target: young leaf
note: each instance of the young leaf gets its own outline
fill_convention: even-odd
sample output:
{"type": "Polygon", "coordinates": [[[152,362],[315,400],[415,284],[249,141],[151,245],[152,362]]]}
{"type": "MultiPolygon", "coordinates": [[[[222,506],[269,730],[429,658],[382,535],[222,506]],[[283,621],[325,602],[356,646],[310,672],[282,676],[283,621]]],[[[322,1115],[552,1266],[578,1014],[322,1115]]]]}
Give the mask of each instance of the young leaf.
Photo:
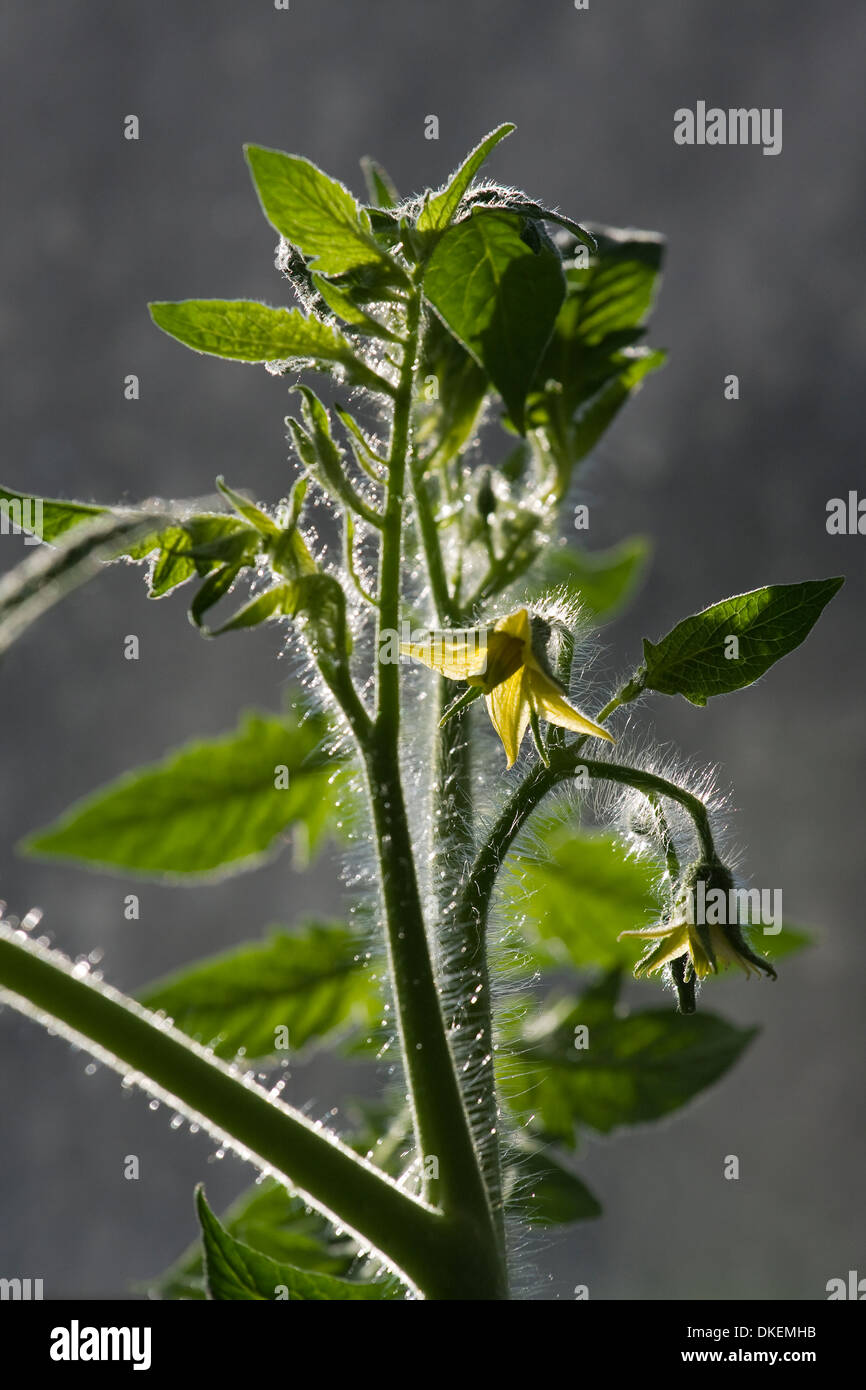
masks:
{"type": "Polygon", "coordinates": [[[516,129],[513,123],[504,123],[488,134],[463,162],[444,189],[426,202],[419,216],[417,224],[419,231],[441,231],[449,225],[474,177],[496,145],[516,129]]]}
{"type": "Polygon", "coordinates": [[[296,388],[302,398],[302,411],[305,429],[292,416],[286,419],[298,454],[304,466],[322,489],[343,503],[348,512],[363,517],[371,526],[382,526],[382,517],[369,502],[361,496],[351,481],[346,468],[344,452],[333,440],[328,412],[313,392],[303,384],[296,388]]]}
{"type": "Polygon", "coordinates": [[[254,628],[271,618],[283,616],[289,611],[292,599],[292,584],[283,583],[271,587],[244,605],[233,617],[217,628],[200,628],[206,637],[215,637],[231,632],[254,628]]]}
{"type": "Polygon", "coordinates": [[[203,1189],[200,1185],[196,1191],[196,1208],[201,1225],[208,1298],[221,1301],[276,1301],[280,1300],[327,1301],[402,1299],[405,1292],[394,1278],[374,1283],[355,1282],[317,1271],[303,1269],[272,1259],[237,1240],[226,1231],[207,1204],[203,1189]]]}
{"type": "Polygon", "coordinates": [[[154,302],[149,307],[153,321],[163,331],[194,350],[229,359],[250,362],[279,362],[283,360],[322,367],[341,366],[353,383],[375,390],[390,390],[388,384],[354,354],[351,344],[331,325],[315,317],[308,317],[296,309],[272,308],[254,301],[187,300],[176,302],[154,302]]]}
{"type": "Polygon", "coordinates": [[[216,480],[217,487],[222,496],[228,501],[241,518],[245,520],[262,535],[269,538],[279,536],[279,528],[272,518],[257,505],[244,495],[227,485],[223,477],[219,475],[216,480]]]}
{"type": "MultiPolygon", "coordinates": [[[[280,1183],[270,1179],[246,1189],[219,1220],[229,1235],[258,1253],[299,1268],[335,1275],[347,1274],[355,1260],[353,1249],[344,1237],[336,1236],[334,1228],[316,1212],[308,1208],[303,1200],[290,1194],[280,1183]]],[[[149,1281],[143,1290],[151,1298],[169,1300],[203,1300],[207,1297],[201,1241],[197,1240],[161,1275],[149,1281]]]]}
{"type": "Polygon", "coordinates": [[[733,1066],[758,1030],[741,1029],[707,1012],[685,1016],[664,1009],[594,1020],[589,1026],[589,1047],[577,1047],[575,1029],[584,1022],[579,1002],[548,1036],[502,1067],[501,1085],[513,1108],[522,1116],[532,1114],[543,1134],[573,1146],[575,1125],[586,1125],[605,1135],[620,1126],[650,1122],[681,1107],[719,1079],[733,1066]]]}
{"type": "Polygon", "coordinates": [[[509,214],[479,211],[442,234],[429,260],[424,281],[424,294],[457,337],[485,369],[502,398],[517,429],[524,432],[524,401],[539,361],[548,342],[566,290],[559,255],[543,244],[534,252],[520,236],[521,220],[509,214]]]}
{"type": "Polygon", "coordinates": [[[645,687],[668,695],[681,694],[694,705],[703,706],[709,697],[741,689],[753,683],[775,663],[803,642],[824,608],[845,581],[840,577],[787,585],[772,585],[730,598],[678,623],[657,645],[644,639],[645,687]]]}
{"type": "Polygon", "coordinates": [[[320,660],[342,664],[351,650],[351,639],[346,618],[346,599],[340,584],[332,575],[320,573],[302,575],[291,582],[283,602],[284,612],[302,620],[307,641],[320,660]]]}
{"type": "Polygon", "coordinates": [[[385,341],[400,342],[399,336],[363,309],[355,300],[349,290],[321,275],[313,274],[312,282],[328,309],[335,315],[353,327],[356,331],[385,341]]]}
{"type": "Polygon", "coordinates": [[[203,621],[204,615],[231,591],[243,566],[240,562],[226,564],[210,573],[197,591],[189,606],[189,619],[196,627],[206,632],[203,621]]]}
{"type": "Polygon", "coordinates": [[[246,145],[245,154],[264,213],[274,228],[307,256],[316,258],[314,269],[326,275],[340,274],[354,267],[376,262],[384,257],[371,234],[369,220],[351,193],[340,183],[327,175],[307,159],[262,147],[246,145]]]}
{"type": "Polygon", "coordinates": [[[251,561],[258,547],[258,535],[254,529],[233,516],[200,514],[190,517],[179,524],[157,532],[131,551],[129,558],[139,561],[154,557],[149,579],[148,596],[155,599],[163,597],[180,585],[197,576],[203,578],[216,568],[230,562],[251,561]]]}
{"type": "Polygon", "coordinates": [[[315,755],[324,731],[320,720],[286,721],[270,716],[247,714],[235,732],[224,737],[189,743],[160,762],[132,771],[72,807],[57,823],[27,839],[21,848],[28,854],[71,860],[139,874],[192,879],[213,878],[251,868],[275,847],[275,842],[295,823],[304,822],[314,845],[321,837],[330,816],[329,778],[334,768],[315,755]]]}
{"type": "Polygon", "coordinates": [[[98,506],[43,498],[0,487],[0,500],[4,505],[3,510],[7,525],[12,525],[31,535],[38,535],[39,539],[49,544],[72,528],[88,522],[95,517],[105,514],[109,509],[98,506]]]}
{"type": "Polygon", "coordinates": [[[362,946],[357,933],[338,923],[308,922],[290,934],[276,930],[265,942],[244,945],[227,953],[202,961],[146,988],[139,997],[146,1008],[163,1011],[187,1034],[213,1047],[217,1055],[231,1060],[242,1049],[248,1059],[280,1055],[277,1030],[286,1028],[293,1057],[310,1043],[320,1043],[355,1026],[370,1028],[381,1014],[381,992],[367,961],[361,960],[362,946]]]}
{"type": "Polygon", "coordinates": [[[583,610],[593,619],[608,619],[626,604],[640,584],[647,566],[650,546],[645,538],[636,535],[605,551],[587,551],[568,545],[548,549],[543,554],[541,565],[542,576],[531,592],[539,596],[553,585],[564,585],[579,601],[583,610]]]}
{"type": "Polygon", "coordinates": [[[159,598],[196,575],[203,577],[213,568],[231,558],[239,558],[240,537],[252,538],[253,533],[235,518],[217,514],[193,514],[169,525],[155,515],[150,530],[144,513],[38,497],[0,488],[0,501],[10,502],[13,522],[21,518],[22,529],[50,544],[56,543],[72,529],[93,522],[94,518],[117,516],[119,523],[138,517],[145,527],[145,534],[134,533],[130,542],[119,546],[116,554],[110,554],[104,559],[130,559],[137,562],[153,559],[148,588],[150,598],[159,598]]]}
{"type": "Polygon", "coordinates": [[[466,202],[486,209],[512,212],[535,223],[551,222],[569,231],[593,253],[597,251],[598,244],[593,234],[580,224],[554,209],[547,208],[516,191],[489,186],[483,186],[469,191],[466,202]]]}
{"type": "Polygon", "coordinates": [[[361,161],[361,165],[370,200],[377,208],[387,210],[395,208],[400,200],[396,187],[385,169],[377,161],[366,155],[361,161]]]}

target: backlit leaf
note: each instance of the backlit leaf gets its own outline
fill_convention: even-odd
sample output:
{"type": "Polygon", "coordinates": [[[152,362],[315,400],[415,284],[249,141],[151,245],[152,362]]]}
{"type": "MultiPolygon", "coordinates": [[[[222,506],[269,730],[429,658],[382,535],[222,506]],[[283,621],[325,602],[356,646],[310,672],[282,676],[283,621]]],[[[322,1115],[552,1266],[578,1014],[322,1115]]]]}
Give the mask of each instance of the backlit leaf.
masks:
{"type": "Polygon", "coordinates": [[[336,766],[317,753],[324,730],[320,720],[300,721],[248,713],[236,731],[223,737],[189,743],[159,762],[132,771],[78,803],[50,827],[29,837],[22,847],[27,854],[66,859],[142,875],[191,879],[211,878],[250,868],[275,848],[293,824],[303,823],[313,844],[321,837],[331,813],[329,782],[336,766]]]}

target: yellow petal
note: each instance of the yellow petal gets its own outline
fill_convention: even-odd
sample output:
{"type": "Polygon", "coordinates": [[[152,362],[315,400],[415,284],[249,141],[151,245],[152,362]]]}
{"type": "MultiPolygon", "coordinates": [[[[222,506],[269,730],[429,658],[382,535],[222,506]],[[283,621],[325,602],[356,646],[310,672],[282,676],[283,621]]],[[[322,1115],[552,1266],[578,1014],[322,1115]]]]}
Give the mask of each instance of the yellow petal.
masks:
{"type": "Polygon", "coordinates": [[[681,924],[676,924],[657,934],[661,938],[667,935],[669,939],[666,946],[662,947],[662,939],[658,940],[661,951],[657,948],[650,952],[651,960],[639,961],[635,968],[635,975],[645,972],[653,975],[665,967],[668,963],[684,954],[690,948],[686,928],[681,924]]]}
{"type": "Polygon", "coordinates": [[[637,928],[624,930],[617,935],[617,941],[621,940],[625,937],[639,937],[645,939],[659,939],[664,937],[670,935],[673,929],[669,923],[661,926],[653,927],[637,928]]]}
{"type": "Polygon", "coordinates": [[[716,968],[710,960],[696,930],[689,928],[688,932],[689,944],[689,949],[695,972],[699,980],[702,980],[715,972],[716,968]]]}
{"type": "Polygon", "coordinates": [[[457,681],[480,675],[485,671],[487,663],[487,630],[478,628],[457,632],[433,632],[420,643],[400,644],[400,653],[420,661],[449,679],[457,681]]]}
{"type": "Polygon", "coordinates": [[[487,658],[483,676],[479,678],[477,683],[488,693],[501,683],[505,681],[524,666],[525,650],[525,643],[516,636],[500,631],[494,631],[490,636],[487,645],[487,658]]]}
{"type": "Polygon", "coordinates": [[[486,696],[488,714],[503,744],[506,754],[508,768],[512,767],[516,759],[530,719],[530,706],[526,678],[526,667],[521,667],[514,674],[494,687],[486,696]]]}
{"type": "Polygon", "coordinates": [[[604,728],[588,719],[570,705],[553,682],[536,664],[527,667],[527,673],[533,701],[538,715],[548,722],[576,733],[586,734],[614,742],[612,737],[604,728]]]}
{"type": "Polygon", "coordinates": [[[495,632],[501,632],[518,638],[529,646],[531,642],[531,632],[529,616],[527,609],[523,608],[498,621],[495,626],[495,632]]]}

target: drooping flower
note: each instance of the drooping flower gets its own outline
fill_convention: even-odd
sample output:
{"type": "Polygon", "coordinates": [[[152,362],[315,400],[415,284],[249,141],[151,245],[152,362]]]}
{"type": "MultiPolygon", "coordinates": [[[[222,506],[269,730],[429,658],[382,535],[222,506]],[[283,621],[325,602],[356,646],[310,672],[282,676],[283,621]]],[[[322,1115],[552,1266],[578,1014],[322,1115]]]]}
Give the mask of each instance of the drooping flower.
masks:
{"type": "Polygon", "coordinates": [[[679,958],[686,957],[686,975],[702,980],[722,967],[734,965],[744,970],[747,976],[763,972],[774,978],[776,973],[770,962],[754,953],[745,941],[738,926],[714,924],[698,926],[688,921],[685,916],[678,916],[673,920],[660,926],[633,929],[621,932],[618,939],[637,937],[649,943],[647,951],[634,968],[635,977],[656,973],[679,958]]]}
{"type": "Polygon", "coordinates": [[[514,764],[531,718],[536,717],[570,731],[613,741],[610,734],[571,706],[561,685],[543,663],[543,655],[533,646],[533,631],[528,609],[521,608],[492,627],[431,633],[424,641],[401,645],[401,653],[414,657],[451,680],[464,681],[484,694],[490,719],[503,744],[509,768],[514,764]]]}

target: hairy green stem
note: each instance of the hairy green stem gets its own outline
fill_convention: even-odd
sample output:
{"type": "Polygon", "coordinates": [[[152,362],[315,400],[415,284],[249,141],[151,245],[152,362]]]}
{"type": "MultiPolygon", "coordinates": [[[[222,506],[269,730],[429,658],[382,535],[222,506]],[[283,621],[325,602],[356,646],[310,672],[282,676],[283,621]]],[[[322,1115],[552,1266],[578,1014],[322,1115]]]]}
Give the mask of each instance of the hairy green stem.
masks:
{"type": "MultiPolygon", "coordinates": [[[[429,1178],[439,1169],[428,1190],[448,1217],[457,1217],[484,1273],[475,1297],[507,1297],[507,1281],[493,1217],[448,1040],[428,940],[400,772],[399,749],[400,704],[398,663],[378,661],[375,726],[364,750],[385,914],[388,955],[411,1108],[425,1173],[429,1178]]],[[[417,291],[407,307],[405,348],[395,399],[388,463],[387,497],[381,536],[377,652],[382,655],[381,636],[398,629],[400,616],[400,583],[406,473],[411,466],[411,418],[422,301],[417,291]]]]}
{"type": "Polygon", "coordinates": [[[647,799],[652,809],[665,858],[668,876],[672,889],[677,884],[680,874],[680,864],[675,845],[658,792],[652,791],[647,794],[647,799]]]}
{"type": "Polygon", "coordinates": [[[537,764],[508,800],[476,858],[462,894],[467,910],[477,914],[479,929],[486,922],[490,900],[498,871],[512,843],[532,813],[555,786],[573,775],[579,766],[589,778],[605,780],[632,787],[646,794],[669,798],[682,806],[692,819],[702,858],[712,864],[718,860],[706,807],[697,797],[661,776],[639,769],[610,762],[587,759],[581,756],[580,739],[567,747],[550,751],[550,765],[537,764]]]}
{"type": "MultiPolygon", "coordinates": [[[[433,787],[433,891],[437,909],[438,974],[451,1043],[459,1060],[459,1085],[467,1111],[503,1262],[505,1258],[497,1100],[493,1064],[493,1018],[486,934],[478,931],[475,916],[460,908],[460,889],[471,864],[474,850],[471,746],[467,725],[457,717],[435,728],[436,776],[433,787]]],[[[439,534],[432,510],[423,466],[414,458],[411,473],[414,501],[437,626],[460,625],[465,616],[449,588],[439,534]]],[[[439,715],[444,715],[450,701],[451,683],[438,681],[439,715]]]]}
{"type": "Polygon", "coordinates": [[[174,1102],[261,1167],[275,1170],[319,1208],[378,1249],[423,1291],[438,1279],[434,1272],[443,1218],[404,1192],[391,1179],[299,1113],[233,1073],[230,1068],[155,1015],[95,980],[77,977],[66,958],[20,939],[8,928],[0,927],[0,984],[24,1012],[46,1016],[116,1069],[174,1102]]]}
{"type": "Polygon", "coordinates": [[[417,518],[423,546],[426,566],[432,597],[440,622],[448,622],[458,626],[461,621],[460,607],[451,594],[445,570],[443,555],[423,467],[416,459],[412,459],[411,478],[417,518]]]}
{"type": "MultiPolygon", "coordinates": [[[[486,932],[479,925],[476,914],[466,911],[461,889],[471,866],[474,847],[471,781],[471,746],[467,728],[463,719],[452,719],[438,731],[438,763],[434,811],[434,886],[438,904],[440,947],[440,980],[450,1036],[460,1062],[460,1081],[500,1242],[504,1246],[501,1167],[498,1128],[498,1104],[494,1079],[492,998],[486,932]]],[[[448,697],[448,684],[440,682],[440,701],[444,704],[448,697]]]]}

